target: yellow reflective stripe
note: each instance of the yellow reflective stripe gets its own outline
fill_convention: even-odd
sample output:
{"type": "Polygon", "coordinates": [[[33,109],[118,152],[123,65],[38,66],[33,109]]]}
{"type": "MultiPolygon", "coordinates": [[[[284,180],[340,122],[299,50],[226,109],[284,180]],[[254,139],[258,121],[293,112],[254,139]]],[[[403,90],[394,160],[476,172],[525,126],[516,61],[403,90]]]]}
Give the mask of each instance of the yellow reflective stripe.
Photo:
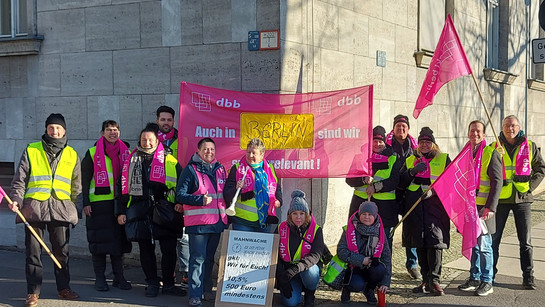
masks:
{"type": "Polygon", "coordinates": [[[207,195],[213,199],[223,199],[223,194],[221,193],[215,193],[211,194],[209,194],[207,195]]]}
{"type": "Polygon", "coordinates": [[[438,180],[436,179],[440,176],[430,175],[430,180],[433,181],[438,180]]]}
{"type": "Polygon", "coordinates": [[[480,185],[483,186],[490,186],[490,182],[488,181],[484,181],[481,179],[480,185]]]}
{"type": "Polygon", "coordinates": [[[377,175],[373,176],[373,182],[384,180],[385,179],[379,176],[375,176],[377,175]]]}
{"type": "Polygon", "coordinates": [[[177,178],[176,180],[176,177],[166,176],[166,181],[175,182],[176,182],[177,178]]]}
{"type": "Polygon", "coordinates": [[[48,188],[44,188],[34,187],[32,188],[28,188],[26,193],[28,194],[33,193],[38,193],[40,192],[49,193],[50,189],[48,188]]]}
{"type": "Polygon", "coordinates": [[[45,175],[41,176],[32,176],[29,178],[29,182],[44,181],[51,181],[51,176],[49,175],[45,175]]]}
{"type": "Polygon", "coordinates": [[[484,192],[478,192],[476,196],[477,197],[482,197],[487,198],[489,194],[490,193],[484,192]]]}
{"type": "Polygon", "coordinates": [[[513,165],[506,165],[505,168],[505,170],[515,170],[515,166],[513,165]]]}
{"type": "Polygon", "coordinates": [[[367,186],[368,185],[363,185],[365,186],[356,187],[355,190],[357,191],[366,192],[367,186]]]}
{"type": "Polygon", "coordinates": [[[236,202],[235,207],[240,209],[243,210],[253,213],[257,214],[257,209],[256,207],[252,207],[247,205],[240,202],[236,202]]]}
{"type": "Polygon", "coordinates": [[[60,181],[64,183],[71,184],[71,179],[69,178],[64,177],[56,174],[54,178],[54,180],[56,180],[60,181]]]}

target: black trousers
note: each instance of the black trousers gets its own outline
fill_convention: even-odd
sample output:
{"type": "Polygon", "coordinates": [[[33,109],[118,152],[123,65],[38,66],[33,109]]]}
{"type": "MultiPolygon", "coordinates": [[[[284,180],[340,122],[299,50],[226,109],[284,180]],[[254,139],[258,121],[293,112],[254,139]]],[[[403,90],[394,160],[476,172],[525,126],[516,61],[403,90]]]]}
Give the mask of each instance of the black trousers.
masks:
{"type": "MultiPolygon", "coordinates": [[[[69,287],[70,278],[68,261],[69,257],[70,224],[63,222],[55,222],[32,223],[31,225],[42,240],[46,229],[48,230],[51,248],[53,254],[60,263],[63,269],[59,269],[54,263],[54,273],[56,281],[57,290],[60,291],[69,287]]],[[[43,274],[43,267],[41,257],[42,248],[40,244],[27,227],[25,227],[26,264],[25,268],[27,283],[27,294],[39,294],[41,289],[43,274]]]]}
{"type": "Polygon", "coordinates": [[[439,283],[440,281],[442,265],[442,254],[443,250],[435,248],[417,248],[418,263],[421,269],[422,278],[424,283],[430,283],[434,282],[439,283]]]}
{"type": "MultiPolygon", "coordinates": [[[[163,287],[169,287],[174,285],[174,276],[177,257],[176,249],[177,241],[176,237],[164,237],[157,240],[159,242],[161,253],[161,264],[163,287]]],[[[140,259],[142,268],[146,277],[146,281],[148,285],[159,285],[160,278],[158,277],[157,270],[157,261],[155,251],[155,244],[150,240],[138,241],[140,252],[140,259]]]]}

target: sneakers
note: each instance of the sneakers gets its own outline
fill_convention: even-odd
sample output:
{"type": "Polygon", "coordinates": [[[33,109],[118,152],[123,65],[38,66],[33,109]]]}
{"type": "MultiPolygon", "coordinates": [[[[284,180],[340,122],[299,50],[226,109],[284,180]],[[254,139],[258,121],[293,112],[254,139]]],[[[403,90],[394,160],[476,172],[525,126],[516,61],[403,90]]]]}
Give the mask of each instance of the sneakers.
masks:
{"type": "Polygon", "coordinates": [[[468,278],[464,283],[458,286],[458,289],[462,291],[473,291],[477,289],[481,285],[481,281],[470,279],[472,278],[468,278]]]}
{"type": "Polygon", "coordinates": [[[187,290],[183,289],[180,287],[174,285],[167,287],[163,286],[162,289],[162,294],[178,296],[186,296],[187,294],[187,290]]]}
{"type": "Polygon", "coordinates": [[[350,291],[346,288],[348,287],[344,287],[342,288],[341,297],[341,303],[346,304],[348,304],[350,301],[350,291]]]}
{"type": "Polygon", "coordinates": [[[148,297],[157,297],[159,290],[159,285],[151,284],[153,285],[148,285],[145,290],[145,296],[148,297]]]}
{"type": "Polygon", "coordinates": [[[119,280],[114,279],[112,283],[113,288],[114,287],[117,287],[122,290],[128,290],[132,289],[132,287],[131,283],[126,280],[123,278],[119,280]]]}
{"type": "Polygon", "coordinates": [[[194,307],[202,307],[202,303],[200,299],[201,298],[190,298],[189,301],[189,306],[194,307]]]}
{"type": "Polygon", "coordinates": [[[79,298],[79,295],[74,291],[69,288],[66,288],[58,292],[58,294],[59,298],[64,299],[71,300],[75,300],[79,298]]]}
{"type": "Polygon", "coordinates": [[[420,285],[412,289],[412,292],[415,293],[422,293],[426,294],[430,293],[430,288],[428,284],[424,282],[423,281],[420,285]]]}
{"type": "Polygon", "coordinates": [[[38,302],[39,294],[28,294],[28,295],[25,301],[24,306],[27,307],[33,307],[37,306],[38,302]]]}
{"type": "Polygon", "coordinates": [[[412,279],[421,279],[422,277],[422,276],[418,268],[416,267],[412,267],[414,268],[408,268],[407,270],[412,279]]]}
{"type": "Polygon", "coordinates": [[[523,285],[524,289],[529,290],[536,290],[537,288],[535,283],[534,278],[533,276],[523,277],[523,285]]]}
{"type": "Polygon", "coordinates": [[[375,295],[374,289],[364,289],[363,293],[367,300],[367,304],[371,304],[375,305],[378,302],[375,295]]]}
{"type": "Polygon", "coordinates": [[[188,272],[183,271],[181,272],[180,273],[181,277],[180,279],[180,283],[182,287],[183,288],[187,289],[188,285],[188,272]]]}
{"type": "Polygon", "coordinates": [[[444,295],[444,292],[440,285],[436,282],[431,282],[429,286],[430,293],[435,296],[440,296],[444,295]]]}
{"type": "Polygon", "coordinates": [[[492,283],[484,282],[482,282],[479,286],[475,292],[475,295],[480,296],[486,296],[494,292],[493,289],[492,283]]]}

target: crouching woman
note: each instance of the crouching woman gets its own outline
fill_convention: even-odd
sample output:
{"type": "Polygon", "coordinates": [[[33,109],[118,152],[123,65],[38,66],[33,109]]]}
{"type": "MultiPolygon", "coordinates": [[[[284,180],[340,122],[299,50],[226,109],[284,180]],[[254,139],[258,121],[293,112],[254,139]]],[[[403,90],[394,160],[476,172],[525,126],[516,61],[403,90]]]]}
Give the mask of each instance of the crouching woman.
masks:
{"type": "Polygon", "coordinates": [[[317,225],[314,218],[310,213],[308,205],[305,198],[305,193],[299,190],[292,191],[292,200],[288,211],[287,220],[281,223],[278,228],[278,232],[280,235],[279,254],[279,258],[276,275],[277,287],[281,293],[283,306],[296,306],[303,301],[302,293],[305,292],[304,299],[304,306],[314,306],[315,296],[315,292],[319,281],[322,264],[320,260],[325,246],[323,238],[322,228],[317,225]]]}
{"type": "Polygon", "coordinates": [[[378,286],[378,291],[385,293],[390,285],[392,268],[391,259],[391,251],[388,244],[384,242],[386,238],[380,217],[378,214],[378,209],[375,203],[366,201],[359,206],[359,210],[350,217],[347,225],[339,241],[337,248],[337,255],[339,259],[346,262],[349,266],[347,274],[352,274],[349,283],[343,287],[341,297],[341,303],[348,303],[350,300],[350,293],[363,291],[368,304],[376,304],[375,290],[378,286]]]}

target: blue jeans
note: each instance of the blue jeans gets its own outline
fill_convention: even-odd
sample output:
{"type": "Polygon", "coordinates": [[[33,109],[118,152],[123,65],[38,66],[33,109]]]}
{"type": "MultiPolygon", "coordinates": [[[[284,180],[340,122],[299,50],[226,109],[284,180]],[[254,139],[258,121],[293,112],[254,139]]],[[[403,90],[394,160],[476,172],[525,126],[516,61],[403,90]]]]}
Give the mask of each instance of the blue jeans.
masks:
{"type": "Polygon", "coordinates": [[[177,239],[177,252],[180,272],[188,272],[189,260],[189,242],[188,244],[189,238],[188,236],[185,232],[182,237],[177,239]]]}
{"type": "Polygon", "coordinates": [[[277,225],[278,224],[268,224],[265,228],[253,227],[248,226],[236,223],[232,223],[232,228],[233,230],[244,231],[256,232],[265,233],[274,233],[276,229],[277,225]]]}
{"type": "Polygon", "coordinates": [[[490,283],[493,281],[493,260],[492,241],[492,237],[489,233],[478,237],[477,240],[477,244],[472,250],[470,272],[470,278],[474,280],[490,283]]]}
{"type": "Polygon", "coordinates": [[[533,276],[533,247],[531,241],[531,203],[521,203],[517,204],[498,204],[495,215],[496,221],[496,233],[492,235],[492,243],[494,267],[494,277],[497,273],[497,264],[499,257],[499,247],[507,219],[511,210],[513,211],[516,230],[519,243],[520,265],[523,274],[523,278],[533,276]]]}
{"type": "Polygon", "coordinates": [[[320,269],[316,264],[309,268],[309,269],[299,273],[291,280],[292,291],[292,295],[289,299],[282,295],[282,301],[283,305],[291,307],[296,306],[302,302],[302,293],[304,289],[312,291],[316,290],[318,284],[320,279],[320,269]]]}
{"type": "Polygon", "coordinates": [[[417,268],[417,263],[418,259],[417,255],[416,248],[412,248],[406,247],[406,268],[409,269],[413,268],[417,268]]]}
{"type": "Polygon", "coordinates": [[[357,267],[353,269],[350,281],[347,288],[350,292],[360,292],[366,289],[372,289],[374,290],[387,272],[385,265],[381,263],[377,264],[368,268],[361,268],[357,267]]]}
{"type": "Polygon", "coordinates": [[[206,233],[204,234],[189,234],[189,247],[190,255],[189,260],[188,289],[190,298],[201,298],[204,292],[212,292],[212,271],[214,263],[214,256],[219,243],[221,233],[206,233]]]}

